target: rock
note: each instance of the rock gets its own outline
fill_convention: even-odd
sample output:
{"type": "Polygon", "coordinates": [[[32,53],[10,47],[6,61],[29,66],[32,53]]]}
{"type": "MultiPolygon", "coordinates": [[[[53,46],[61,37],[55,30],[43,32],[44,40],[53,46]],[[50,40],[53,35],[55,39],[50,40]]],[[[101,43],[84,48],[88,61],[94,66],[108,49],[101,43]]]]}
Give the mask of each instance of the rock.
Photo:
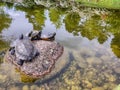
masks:
{"type": "Polygon", "coordinates": [[[79,66],[79,67],[84,68],[88,67],[87,66],[87,63],[84,58],[83,58],[79,52],[75,51],[73,53],[76,61],[79,66]]]}
{"type": "Polygon", "coordinates": [[[110,74],[108,80],[111,82],[117,81],[116,80],[115,76],[111,75],[110,74]]]}
{"type": "Polygon", "coordinates": [[[24,85],[22,89],[23,90],[30,90],[28,86],[29,85],[24,85]]]}
{"type": "Polygon", "coordinates": [[[114,89],[117,85],[116,84],[112,82],[107,82],[109,83],[104,83],[104,86],[103,86],[105,90],[114,90],[114,89]]]}
{"type": "Polygon", "coordinates": [[[91,50],[90,49],[85,47],[86,48],[81,48],[80,53],[80,55],[84,58],[92,57],[95,56],[95,53],[91,50]]]}
{"type": "Polygon", "coordinates": [[[10,90],[21,90],[17,87],[11,87],[10,90]]]}
{"type": "Polygon", "coordinates": [[[5,75],[1,75],[0,73],[0,80],[2,80],[2,81],[6,79],[8,77],[5,75]]]}
{"type": "Polygon", "coordinates": [[[83,90],[79,88],[81,87],[77,86],[73,86],[72,85],[71,90],[83,90]]]}
{"type": "Polygon", "coordinates": [[[83,84],[87,86],[84,87],[91,89],[92,87],[92,83],[87,80],[81,82],[85,83],[83,84]]]}
{"type": "Polygon", "coordinates": [[[72,80],[70,80],[66,78],[65,79],[65,83],[69,85],[75,85],[77,83],[72,80]]]}
{"type": "Polygon", "coordinates": [[[21,66],[18,65],[17,62],[15,55],[11,55],[9,52],[9,50],[6,54],[5,57],[6,61],[10,62],[16,66],[16,68],[17,68],[21,71],[25,73],[25,74],[30,76],[32,77],[39,78],[51,72],[54,67],[55,63],[58,59],[63,53],[63,48],[58,42],[54,41],[47,41],[40,40],[36,41],[33,41],[33,43],[38,50],[40,54],[40,55],[33,59],[32,62],[26,62],[21,66]]]}
{"type": "Polygon", "coordinates": [[[100,57],[103,61],[107,61],[111,59],[110,56],[103,55],[100,57]]]}
{"type": "Polygon", "coordinates": [[[30,85],[30,90],[39,90],[40,88],[36,85],[32,85],[31,87],[30,85]]]}
{"type": "Polygon", "coordinates": [[[90,64],[101,64],[102,63],[101,59],[94,57],[90,57],[86,58],[87,63],[90,64]]]}
{"type": "Polygon", "coordinates": [[[90,90],[106,90],[102,87],[95,87],[90,90]]]}
{"type": "Polygon", "coordinates": [[[115,69],[114,67],[114,71],[118,74],[120,74],[120,67],[116,67],[115,69]]]}
{"type": "Polygon", "coordinates": [[[113,89],[114,90],[120,90],[120,84],[113,89]]]}

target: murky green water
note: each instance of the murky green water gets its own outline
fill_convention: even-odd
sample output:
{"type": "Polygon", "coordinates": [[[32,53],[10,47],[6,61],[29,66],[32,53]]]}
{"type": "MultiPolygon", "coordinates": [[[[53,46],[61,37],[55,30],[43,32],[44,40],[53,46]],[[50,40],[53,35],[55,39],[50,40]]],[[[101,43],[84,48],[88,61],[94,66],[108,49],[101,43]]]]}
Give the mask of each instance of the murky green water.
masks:
{"type": "Polygon", "coordinates": [[[42,6],[37,6],[29,8],[15,5],[17,4],[12,4],[0,3],[0,49],[1,53],[0,58],[0,90],[112,90],[118,86],[120,82],[120,11],[101,9],[89,8],[85,8],[81,7],[79,9],[75,7],[74,9],[69,8],[65,8],[55,7],[46,8],[42,6]],[[42,79],[35,80],[26,76],[21,74],[10,64],[4,61],[4,59],[2,51],[9,49],[9,43],[13,40],[19,37],[20,33],[26,34],[32,30],[42,30],[44,33],[49,32],[55,32],[57,33],[56,37],[56,41],[63,45],[65,49],[64,53],[62,57],[62,62],[58,63],[59,68],[64,68],[64,70],[56,73],[58,73],[46,79],[40,80],[42,79]],[[67,60],[68,62],[67,66],[63,65],[67,60]]]}

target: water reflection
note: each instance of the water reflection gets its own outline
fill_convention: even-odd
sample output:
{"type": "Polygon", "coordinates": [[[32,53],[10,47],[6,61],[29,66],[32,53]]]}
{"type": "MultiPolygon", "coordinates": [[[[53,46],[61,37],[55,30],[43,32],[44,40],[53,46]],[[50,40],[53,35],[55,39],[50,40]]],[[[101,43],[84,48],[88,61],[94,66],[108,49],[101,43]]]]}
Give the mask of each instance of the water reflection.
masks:
{"type": "Polygon", "coordinates": [[[20,10],[26,12],[26,18],[28,18],[30,24],[31,23],[32,23],[34,31],[35,30],[43,30],[41,29],[45,26],[44,23],[45,25],[45,20],[46,18],[44,14],[44,9],[46,8],[42,7],[38,7],[40,6],[36,7],[33,7],[31,11],[31,9],[22,7],[21,9],[21,7],[17,7],[17,10],[20,10]]]}
{"type": "MultiPolygon", "coordinates": [[[[119,61],[120,55],[120,53],[119,55],[120,49],[120,42],[119,37],[120,31],[120,19],[119,21],[120,16],[120,12],[114,11],[110,11],[102,9],[86,8],[82,8],[74,10],[70,8],[62,9],[64,8],[56,7],[52,7],[48,9],[42,6],[35,6],[28,8],[27,8],[23,6],[10,5],[6,7],[3,3],[0,7],[1,13],[0,19],[1,24],[0,29],[0,33],[1,37],[0,38],[0,50],[7,47],[8,49],[8,43],[7,46],[5,40],[8,41],[12,39],[13,37],[16,38],[22,33],[26,33],[32,30],[43,30],[43,32],[53,32],[53,31],[57,33],[56,37],[56,41],[60,42],[65,48],[67,50],[64,52],[72,52],[74,59],[64,73],[63,73],[51,81],[42,85],[40,85],[39,80],[34,83],[30,84],[22,83],[21,81],[25,82],[32,82],[36,81],[34,79],[26,78],[26,76],[22,75],[21,76],[21,80],[20,82],[20,76],[14,69],[14,67],[9,66],[9,64],[2,61],[0,61],[1,62],[0,67],[0,74],[0,78],[2,81],[0,81],[0,86],[3,84],[8,86],[3,86],[3,88],[6,87],[12,88],[29,89],[34,88],[39,89],[46,88],[44,89],[57,90],[59,86],[60,90],[80,90],[87,89],[89,90],[94,89],[99,90],[97,89],[106,90],[112,90],[120,81],[119,74],[120,76],[120,69],[119,71],[120,65],[119,66],[120,60],[119,61]],[[8,71],[13,71],[13,75],[12,72],[6,72],[8,71]],[[5,78],[2,80],[1,76],[5,78]],[[18,76],[19,77],[15,77],[13,76],[18,76]],[[30,85],[35,84],[32,86],[30,85]],[[12,68],[7,68],[10,67],[12,68]]],[[[66,60],[66,57],[64,56],[63,60],[66,60]]]]}
{"type": "Polygon", "coordinates": [[[113,40],[112,38],[111,46],[112,50],[117,57],[120,58],[120,35],[119,37],[120,34],[118,32],[116,35],[115,33],[113,40]]]}
{"type": "Polygon", "coordinates": [[[10,25],[12,20],[9,16],[9,15],[4,12],[3,7],[5,6],[1,6],[0,9],[0,24],[1,22],[0,27],[0,32],[5,29],[9,28],[10,25]]]}
{"type": "Polygon", "coordinates": [[[61,26],[63,22],[62,19],[62,18],[65,13],[66,9],[63,9],[56,7],[57,8],[53,7],[55,8],[50,8],[49,13],[50,20],[56,27],[58,30],[61,26]]]}

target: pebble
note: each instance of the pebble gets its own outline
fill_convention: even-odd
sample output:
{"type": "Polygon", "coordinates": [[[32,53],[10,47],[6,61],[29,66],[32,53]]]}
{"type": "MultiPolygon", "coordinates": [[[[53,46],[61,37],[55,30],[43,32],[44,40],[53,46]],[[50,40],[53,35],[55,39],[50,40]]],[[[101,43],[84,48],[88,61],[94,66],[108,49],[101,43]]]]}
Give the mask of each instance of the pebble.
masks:
{"type": "Polygon", "coordinates": [[[87,63],[90,64],[101,64],[102,63],[101,59],[100,59],[96,57],[89,57],[87,58],[86,59],[87,63]]]}
{"type": "Polygon", "coordinates": [[[4,80],[8,77],[5,75],[1,75],[0,73],[0,80],[4,80]]]}
{"type": "Polygon", "coordinates": [[[74,84],[71,88],[71,90],[83,90],[78,86],[74,86],[74,84]]]}
{"type": "Polygon", "coordinates": [[[90,90],[106,90],[102,87],[95,87],[90,90]]]}
{"type": "Polygon", "coordinates": [[[103,55],[100,57],[103,61],[107,61],[111,59],[110,56],[103,55]]]}
{"type": "Polygon", "coordinates": [[[28,86],[29,85],[24,85],[22,89],[23,90],[30,90],[28,86]]]}
{"type": "Polygon", "coordinates": [[[11,87],[10,90],[21,90],[17,87],[11,87]]]}
{"type": "Polygon", "coordinates": [[[30,90],[39,90],[40,88],[36,85],[32,85],[31,87],[30,85],[30,90]]]}
{"type": "Polygon", "coordinates": [[[120,67],[116,67],[115,69],[114,67],[114,71],[119,74],[120,74],[120,67]]]}

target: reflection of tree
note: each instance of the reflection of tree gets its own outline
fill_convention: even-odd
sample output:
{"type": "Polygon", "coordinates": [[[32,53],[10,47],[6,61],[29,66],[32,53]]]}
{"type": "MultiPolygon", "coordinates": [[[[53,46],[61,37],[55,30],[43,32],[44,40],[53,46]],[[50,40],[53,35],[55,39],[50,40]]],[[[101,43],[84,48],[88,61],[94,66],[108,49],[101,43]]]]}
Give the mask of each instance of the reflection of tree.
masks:
{"type": "Polygon", "coordinates": [[[107,39],[108,34],[107,33],[104,29],[106,27],[101,26],[99,23],[100,20],[101,22],[100,17],[101,16],[96,15],[90,16],[92,17],[81,25],[79,24],[80,22],[80,17],[78,13],[77,12],[73,12],[71,13],[67,15],[66,15],[65,19],[65,23],[66,29],[67,30],[75,35],[78,35],[79,33],[80,32],[83,37],[86,37],[90,40],[97,38],[100,44],[101,42],[101,44],[104,43],[107,39]]]}
{"type": "Polygon", "coordinates": [[[98,42],[102,44],[103,43],[107,40],[107,33],[104,29],[104,27],[102,27],[102,26],[98,24],[100,20],[100,16],[96,15],[92,16],[91,18],[85,22],[84,26],[82,26],[83,28],[82,29],[84,30],[81,30],[81,35],[88,38],[90,40],[94,39],[95,38],[99,39],[98,40],[98,42]]]}
{"type": "Polygon", "coordinates": [[[4,12],[2,7],[0,7],[0,33],[3,29],[7,29],[9,27],[12,20],[7,13],[6,15],[5,12],[4,12]]]}
{"type": "Polygon", "coordinates": [[[8,8],[10,9],[13,8],[14,4],[12,3],[6,2],[7,9],[8,8]]]}
{"type": "Polygon", "coordinates": [[[23,0],[22,4],[24,5],[22,6],[29,7],[27,8],[32,7],[36,4],[35,3],[34,0],[23,0]]]}
{"type": "Polygon", "coordinates": [[[67,30],[72,33],[72,32],[76,32],[76,30],[79,24],[80,18],[79,14],[76,12],[72,12],[68,13],[65,17],[64,21],[66,30],[67,30]]]}
{"type": "Polygon", "coordinates": [[[62,19],[61,21],[62,13],[63,15],[65,10],[58,8],[50,8],[49,12],[49,16],[52,23],[53,22],[54,25],[55,23],[56,28],[60,28],[60,27],[62,24],[62,19]]]}
{"type": "Polygon", "coordinates": [[[111,46],[112,50],[117,57],[120,58],[120,33],[116,33],[118,34],[115,34],[113,40],[112,38],[111,46]]]}
{"type": "Polygon", "coordinates": [[[45,20],[46,18],[44,14],[44,7],[38,7],[40,6],[35,7],[35,6],[31,8],[18,7],[16,8],[22,10],[26,12],[26,18],[28,18],[30,23],[34,24],[33,25],[33,28],[36,30],[42,30],[42,28],[45,24],[45,20]]]}
{"type": "Polygon", "coordinates": [[[118,11],[113,11],[115,12],[111,12],[107,17],[106,21],[110,26],[108,28],[108,32],[109,32],[113,33],[111,34],[120,33],[120,12],[118,11]]]}
{"type": "Polygon", "coordinates": [[[0,51],[1,51],[9,47],[9,45],[4,41],[0,40],[0,51]]]}

